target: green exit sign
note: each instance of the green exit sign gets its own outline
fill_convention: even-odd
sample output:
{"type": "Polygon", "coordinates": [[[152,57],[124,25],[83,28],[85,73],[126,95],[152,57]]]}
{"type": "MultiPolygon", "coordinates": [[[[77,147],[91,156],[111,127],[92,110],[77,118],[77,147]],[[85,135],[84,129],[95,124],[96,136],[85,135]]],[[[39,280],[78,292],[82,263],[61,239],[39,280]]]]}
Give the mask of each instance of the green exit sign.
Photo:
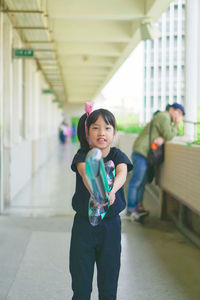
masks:
{"type": "Polygon", "coordinates": [[[14,58],[33,58],[34,56],[34,50],[32,49],[26,49],[20,48],[16,49],[17,48],[13,49],[13,54],[14,58]]]}
{"type": "Polygon", "coordinates": [[[43,89],[42,92],[44,94],[53,94],[55,92],[51,89],[43,89]]]}

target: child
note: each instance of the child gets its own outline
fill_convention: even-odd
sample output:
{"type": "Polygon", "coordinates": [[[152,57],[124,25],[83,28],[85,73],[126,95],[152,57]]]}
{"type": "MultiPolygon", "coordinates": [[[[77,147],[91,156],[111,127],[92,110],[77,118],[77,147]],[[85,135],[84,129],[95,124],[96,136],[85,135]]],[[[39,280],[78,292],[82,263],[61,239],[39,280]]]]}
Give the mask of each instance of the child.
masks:
{"type": "Polygon", "coordinates": [[[99,300],[116,300],[117,286],[120,267],[121,241],[121,223],[119,214],[125,207],[125,201],[123,187],[126,180],[127,172],[132,169],[132,164],[125,154],[116,148],[111,146],[116,130],[116,126],[115,119],[112,113],[104,109],[94,110],[88,117],[86,113],[80,118],[78,126],[78,136],[80,143],[80,148],[74,157],[71,168],[76,174],[76,189],[72,201],[73,208],[76,212],[73,225],[72,231],[70,251],[70,270],[72,278],[73,300],[89,300],[91,296],[94,267],[95,261],[97,266],[97,280],[99,295],[99,300]],[[104,163],[111,160],[115,163],[116,175],[113,187],[109,194],[110,202],[110,206],[106,215],[99,225],[94,227],[89,223],[88,212],[88,204],[91,192],[85,173],[85,160],[87,153],[93,147],[99,148],[102,152],[104,163]]]}

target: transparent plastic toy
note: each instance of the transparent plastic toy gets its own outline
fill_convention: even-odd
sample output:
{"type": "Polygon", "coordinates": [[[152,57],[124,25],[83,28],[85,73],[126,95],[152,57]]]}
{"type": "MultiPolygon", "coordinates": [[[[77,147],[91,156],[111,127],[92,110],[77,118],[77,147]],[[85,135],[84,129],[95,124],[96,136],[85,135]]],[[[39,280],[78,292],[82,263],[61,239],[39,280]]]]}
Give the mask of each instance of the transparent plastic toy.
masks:
{"type": "Polygon", "coordinates": [[[102,221],[106,214],[110,206],[108,193],[112,188],[114,180],[115,174],[115,166],[112,160],[109,161],[104,164],[102,156],[102,152],[98,148],[94,148],[88,152],[86,159],[86,176],[89,184],[92,191],[92,195],[89,200],[88,212],[89,218],[91,225],[96,226],[102,221]]]}

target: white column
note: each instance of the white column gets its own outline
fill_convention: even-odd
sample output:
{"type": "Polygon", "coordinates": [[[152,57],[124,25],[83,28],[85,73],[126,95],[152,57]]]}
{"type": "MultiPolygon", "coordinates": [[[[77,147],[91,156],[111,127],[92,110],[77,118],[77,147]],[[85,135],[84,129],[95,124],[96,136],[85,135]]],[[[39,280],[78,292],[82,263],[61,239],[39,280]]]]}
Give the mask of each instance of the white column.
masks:
{"type": "Polygon", "coordinates": [[[40,71],[35,71],[33,74],[33,86],[32,111],[32,136],[33,140],[35,140],[39,139],[39,128],[40,112],[39,108],[40,94],[40,71]]]}
{"type": "Polygon", "coordinates": [[[164,13],[162,19],[162,35],[163,33],[162,40],[162,62],[161,67],[162,65],[161,80],[161,110],[165,110],[165,106],[166,100],[165,101],[166,93],[166,44],[167,34],[166,17],[166,13],[164,13]]]}
{"type": "Polygon", "coordinates": [[[25,111],[24,109],[25,115],[25,138],[30,140],[31,139],[32,127],[32,86],[33,81],[32,76],[32,71],[33,73],[32,67],[32,63],[31,59],[26,59],[25,62],[25,69],[24,67],[25,74],[25,78],[24,76],[25,82],[24,95],[24,99],[25,111]]]}
{"type": "MultiPolygon", "coordinates": [[[[200,54],[199,56],[200,48],[199,24],[200,9],[200,5],[199,0],[187,0],[186,7],[186,45],[185,50],[186,48],[185,55],[185,81],[186,87],[185,107],[186,115],[185,119],[188,121],[197,122],[197,104],[199,94],[198,91],[200,83],[199,76],[199,72],[200,54]]],[[[196,138],[193,124],[186,124],[185,129],[185,134],[188,138],[192,140],[196,138]]]]}
{"type": "Polygon", "coordinates": [[[0,13],[0,213],[2,213],[4,207],[3,190],[3,15],[4,14],[0,13]]]}
{"type": "Polygon", "coordinates": [[[7,20],[5,23],[4,21],[3,32],[3,57],[4,79],[4,108],[3,106],[4,114],[4,144],[6,147],[10,147],[12,142],[12,85],[13,81],[12,74],[12,32],[10,23],[7,20]]]}
{"type": "MultiPolygon", "coordinates": [[[[13,126],[12,130],[13,134],[13,143],[16,144],[20,142],[20,115],[20,106],[22,99],[22,60],[18,58],[14,59],[13,60],[13,92],[12,96],[13,100],[13,122],[12,126],[13,126]]],[[[18,37],[16,35],[13,41],[13,47],[16,48],[20,48],[21,44],[18,37]]]]}
{"type": "Polygon", "coordinates": [[[147,45],[146,44],[147,49],[146,62],[146,79],[147,77],[146,84],[146,107],[145,120],[146,124],[151,118],[150,108],[151,94],[150,77],[151,79],[150,73],[151,75],[151,41],[147,40],[149,41],[146,41],[147,45]]]}

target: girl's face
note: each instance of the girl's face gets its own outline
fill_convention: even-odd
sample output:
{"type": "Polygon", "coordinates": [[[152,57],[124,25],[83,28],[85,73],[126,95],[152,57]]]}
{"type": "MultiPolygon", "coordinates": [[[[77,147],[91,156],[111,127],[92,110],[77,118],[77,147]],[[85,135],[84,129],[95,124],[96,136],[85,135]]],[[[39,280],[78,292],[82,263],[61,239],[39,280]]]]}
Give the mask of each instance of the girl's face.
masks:
{"type": "Polygon", "coordinates": [[[95,123],[91,124],[91,127],[90,125],[88,136],[92,144],[92,146],[98,148],[104,152],[106,152],[106,150],[110,151],[110,146],[113,140],[115,133],[115,131],[112,125],[106,123],[101,115],[100,115],[96,121],[95,123]]]}

